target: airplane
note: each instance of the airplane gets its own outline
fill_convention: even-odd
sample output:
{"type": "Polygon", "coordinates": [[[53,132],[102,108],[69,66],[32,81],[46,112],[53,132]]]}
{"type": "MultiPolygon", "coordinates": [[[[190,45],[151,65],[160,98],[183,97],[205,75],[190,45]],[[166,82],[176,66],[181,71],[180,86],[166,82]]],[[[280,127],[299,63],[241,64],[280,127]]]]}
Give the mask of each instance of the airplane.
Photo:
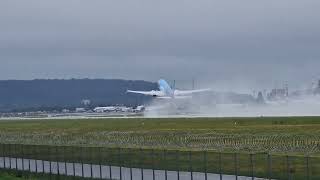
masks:
{"type": "Polygon", "coordinates": [[[99,113],[104,112],[109,112],[117,110],[116,109],[116,107],[112,106],[108,106],[110,107],[98,107],[94,108],[94,110],[92,111],[97,112],[101,112],[99,113]]]}
{"type": "Polygon", "coordinates": [[[193,93],[206,92],[211,91],[211,89],[207,89],[189,90],[177,90],[171,87],[170,86],[164,79],[160,79],[158,82],[158,84],[160,91],[159,90],[145,91],[139,91],[127,90],[127,93],[143,94],[144,95],[152,96],[156,98],[165,99],[176,99],[191,98],[193,93]]]}

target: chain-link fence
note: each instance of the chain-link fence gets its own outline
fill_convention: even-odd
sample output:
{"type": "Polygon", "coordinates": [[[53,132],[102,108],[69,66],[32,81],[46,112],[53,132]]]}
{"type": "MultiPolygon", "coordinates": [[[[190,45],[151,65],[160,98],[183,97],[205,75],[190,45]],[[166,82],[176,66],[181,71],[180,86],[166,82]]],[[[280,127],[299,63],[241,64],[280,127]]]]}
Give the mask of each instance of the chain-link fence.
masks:
{"type": "Polygon", "coordinates": [[[198,151],[176,150],[124,148],[96,147],[65,146],[25,145],[17,144],[0,144],[0,168],[4,171],[9,170],[18,172],[31,173],[55,177],[64,176],[79,178],[113,179],[124,180],[154,180],[158,179],[169,180],[186,180],[237,179],[305,179],[309,180],[316,179],[320,179],[320,158],[316,156],[295,156],[261,153],[227,153],[208,151],[198,151]]]}

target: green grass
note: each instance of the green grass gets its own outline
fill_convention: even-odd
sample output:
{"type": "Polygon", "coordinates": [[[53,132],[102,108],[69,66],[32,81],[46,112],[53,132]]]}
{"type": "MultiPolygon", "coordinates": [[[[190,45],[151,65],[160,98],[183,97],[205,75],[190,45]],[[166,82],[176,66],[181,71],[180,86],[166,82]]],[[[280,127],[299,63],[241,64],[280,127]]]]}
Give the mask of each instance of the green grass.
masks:
{"type": "Polygon", "coordinates": [[[107,147],[164,148],[185,150],[190,149],[196,150],[207,149],[218,151],[222,150],[229,152],[263,152],[280,153],[284,152],[294,154],[310,154],[317,155],[319,152],[318,144],[320,143],[320,117],[273,117],[267,118],[193,118],[189,119],[183,118],[159,119],[130,118],[130,119],[83,119],[69,120],[65,119],[55,120],[38,120],[0,121],[0,143],[22,144],[69,145],[104,146],[107,147]]]}
{"type": "Polygon", "coordinates": [[[14,175],[7,173],[0,173],[0,180],[20,180],[24,179],[20,177],[17,177],[14,175]]]}
{"type": "Polygon", "coordinates": [[[223,133],[236,133],[257,134],[286,133],[299,135],[300,134],[305,134],[320,135],[320,117],[273,117],[269,118],[188,118],[178,118],[164,119],[156,118],[152,119],[138,118],[123,119],[119,118],[113,119],[72,119],[44,120],[16,120],[0,121],[0,131],[11,132],[21,131],[22,132],[50,132],[54,131],[58,133],[75,133],[73,134],[92,132],[115,131],[194,131],[215,131],[223,133]]]}
{"type": "Polygon", "coordinates": [[[142,118],[118,119],[78,119],[72,120],[68,119],[50,120],[16,120],[0,121],[0,142],[4,144],[21,144],[16,146],[5,146],[4,152],[13,157],[17,156],[47,160],[60,161],[95,163],[118,165],[129,167],[138,167],[177,170],[190,170],[189,157],[190,150],[192,157],[192,170],[197,171],[205,171],[203,150],[208,151],[207,158],[207,172],[219,173],[221,169],[217,165],[221,151],[221,168],[223,174],[235,174],[234,152],[238,152],[239,175],[251,176],[251,168],[254,168],[255,176],[262,177],[268,177],[268,153],[272,153],[272,177],[279,179],[288,179],[287,170],[294,179],[304,179],[306,175],[305,155],[311,155],[309,173],[312,178],[319,179],[320,159],[319,155],[320,133],[320,117],[262,117],[260,118],[196,118],[146,119],[142,118]],[[291,166],[287,168],[287,155],[290,155],[291,166]],[[255,154],[252,165],[250,158],[251,153],[255,154]],[[168,150],[165,157],[163,149],[168,150]],[[58,145],[57,149],[50,145],[58,145]]]}
{"type": "Polygon", "coordinates": [[[39,174],[28,172],[19,171],[9,170],[2,170],[0,173],[0,180],[45,180],[58,179],[69,180],[67,179],[80,180],[87,180],[92,178],[85,178],[79,177],[67,176],[59,175],[61,176],[56,175],[44,174],[39,174]]]}

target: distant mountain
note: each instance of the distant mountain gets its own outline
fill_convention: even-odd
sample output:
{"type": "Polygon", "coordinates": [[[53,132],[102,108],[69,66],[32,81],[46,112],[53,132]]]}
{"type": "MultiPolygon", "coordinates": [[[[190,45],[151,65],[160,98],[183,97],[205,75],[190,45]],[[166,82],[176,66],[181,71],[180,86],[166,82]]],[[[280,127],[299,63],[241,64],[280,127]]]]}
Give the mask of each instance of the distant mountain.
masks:
{"type": "Polygon", "coordinates": [[[86,99],[91,101],[91,106],[108,105],[121,105],[134,106],[146,103],[150,101],[150,97],[141,96],[139,95],[127,94],[126,89],[141,90],[150,90],[157,89],[157,85],[158,84],[144,81],[118,80],[92,79],[72,79],[70,80],[6,80],[0,81],[0,111],[4,112],[18,110],[28,110],[32,109],[37,110],[42,108],[55,107],[59,108],[70,107],[76,107],[81,105],[81,101],[86,99]]]}

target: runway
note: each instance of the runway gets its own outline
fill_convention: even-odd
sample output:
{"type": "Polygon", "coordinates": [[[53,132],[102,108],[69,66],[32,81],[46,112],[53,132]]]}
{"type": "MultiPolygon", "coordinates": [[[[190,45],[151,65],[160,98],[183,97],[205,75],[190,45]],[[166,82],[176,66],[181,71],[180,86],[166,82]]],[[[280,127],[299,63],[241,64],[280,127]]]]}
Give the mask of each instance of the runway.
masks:
{"type": "Polygon", "coordinates": [[[3,157],[0,157],[0,168],[3,168],[22,171],[26,171],[38,173],[73,176],[91,178],[106,179],[111,180],[254,180],[264,180],[261,178],[256,178],[239,176],[231,175],[224,175],[208,173],[207,174],[199,172],[170,171],[146,169],[132,168],[111,166],[91,164],[71,163],[38,160],[3,157]]]}

